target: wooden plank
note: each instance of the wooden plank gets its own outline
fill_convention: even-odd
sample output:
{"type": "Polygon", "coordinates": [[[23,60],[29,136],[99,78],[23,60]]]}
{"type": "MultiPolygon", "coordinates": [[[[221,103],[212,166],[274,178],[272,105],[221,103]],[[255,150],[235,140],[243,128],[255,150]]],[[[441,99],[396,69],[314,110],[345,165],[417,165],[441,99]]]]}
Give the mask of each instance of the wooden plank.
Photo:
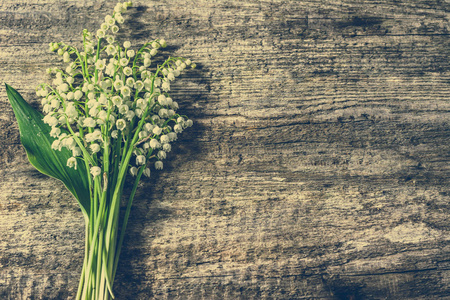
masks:
{"type": "MultiPolygon", "coordinates": [[[[119,299],[450,299],[449,242],[449,82],[449,6],[444,1],[191,1],[138,1],[121,36],[136,45],[150,38],[164,37],[169,43],[166,54],[189,57],[199,65],[198,69],[182,77],[174,87],[173,97],[195,121],[195,126],[183,133],[170,156],[166,168],[142,183],[134,206],[115,286],[119,299]]],[[[0,299],[73,299],[83,258],[83,221],[76,203],[60,183],[41,175],[30,166],[20,145],[17,126],[2,87],[0,106],[0,231],[0,299]]],[[[80,43],[80,32],[84,27],[94,31],[116,3],[108,1],[3,0],[0,6],[0,82],[7,82],[38,108],[34,88],[45,79],[45,69],[56,63],[55,56],[47,52],[47,43],[62,40],[73,44],[80,43]]]]}

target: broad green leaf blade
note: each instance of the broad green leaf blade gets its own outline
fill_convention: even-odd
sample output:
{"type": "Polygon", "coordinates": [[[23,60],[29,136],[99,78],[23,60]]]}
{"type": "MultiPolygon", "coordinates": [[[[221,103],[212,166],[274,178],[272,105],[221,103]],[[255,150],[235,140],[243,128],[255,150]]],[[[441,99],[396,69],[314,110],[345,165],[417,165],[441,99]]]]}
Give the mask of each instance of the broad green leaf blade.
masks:
{"type": "Polygon", "coordinates": [[[67,159],[71,157],[72,153],[64,147],[61,151],[56,151],[51,148],[52,143],[55,139],[50,136],[51,127],[47,124],[43,122],[43,115],[31,107],[21,96],[18,92],[9,85],[5,84],[8,97],[16,117],[19,127],[21,141],[26,151],[30,163],[38,170],[42,173],[57,179],[61,180],[78,201],[85,215],[89,215],[90,209],[90,197],[88,177],[84,163],[78,163],[77,170],[67,167],[67,159]]]}

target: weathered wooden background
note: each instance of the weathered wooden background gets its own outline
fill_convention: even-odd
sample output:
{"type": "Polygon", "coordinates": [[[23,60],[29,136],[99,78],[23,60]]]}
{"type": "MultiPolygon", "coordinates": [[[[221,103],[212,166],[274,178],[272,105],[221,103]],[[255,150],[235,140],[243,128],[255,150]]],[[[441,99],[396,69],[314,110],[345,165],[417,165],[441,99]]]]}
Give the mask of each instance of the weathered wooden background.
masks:
{"type": "MultiPolygon", "coordinates": [[[[164,1],[137,1],[121,37],[138,45],[151,38],[165,38],[170,45],[164,54],[190,57],[200,67],[184,76],[174,87],[173,96],[197,123],[183,134],[169,156],[168,167],[143,183],[136,199],[115,285],[117,299],[450,299],[450,230],[449,177],[450,123],[449,2],[437,0],[390,0],[368,1],[332,0],[282,1],[168,0],[164,1]]],[[[73,299],[76,289],[83,256],[84,224],[76,202],[60,183],[37,172],[28,162],[19,141],[18,128],[2,85],[0,94],[0,299],[73,299]]],[[[0,83],[7,82],[38,108],[34,88],[46,79],[45,70],[59,60],[47,51],[47,43],[57,40],[79,45],[82,28],[96,30],[106,14],[112,11],[115,1],[2,0],[0,6],[0,83]]]]}

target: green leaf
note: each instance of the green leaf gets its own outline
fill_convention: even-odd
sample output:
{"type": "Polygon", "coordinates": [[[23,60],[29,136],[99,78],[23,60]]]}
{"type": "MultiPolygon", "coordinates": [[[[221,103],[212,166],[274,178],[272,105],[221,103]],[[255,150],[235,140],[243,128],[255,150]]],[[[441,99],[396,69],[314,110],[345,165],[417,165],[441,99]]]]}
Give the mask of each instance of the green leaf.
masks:
{"type": "Polygon", "coordinates": [[[16,117],[19,127],[21,141],[26,151],[30,163],[39,171],[44,174],[52,177],[61,180],[67,188],[78,201],[85,216],[88,216],[90,211],[90,203],[89,180],[84,163],[77,163],[77,170],[67,167],[67,159],[73,156],[68,149],[64,148],[60,151],[54,150],[50,147],[55,139],[50,136],[51,127],[47,124],[43,122],[43,115],[31,107],[21,96],[18,92],[9,85],[5,84],[8,97],[16,117]]]}

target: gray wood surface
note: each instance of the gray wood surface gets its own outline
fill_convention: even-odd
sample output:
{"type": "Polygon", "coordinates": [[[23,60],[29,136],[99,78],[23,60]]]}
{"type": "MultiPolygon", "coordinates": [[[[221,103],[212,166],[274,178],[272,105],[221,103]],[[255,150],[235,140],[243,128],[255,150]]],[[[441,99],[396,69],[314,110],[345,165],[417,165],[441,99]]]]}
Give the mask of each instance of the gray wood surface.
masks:
{"type": "MultiPolygon", "coordinates": [[[[121,37],[139,45],[151,38],[165,38],[170,45],[164,54],[190,57],[200,68],[186,74],[173,87],[173,96],[196,124],[181,135],[163,170],[141,184],[134,207],[114,288],[119,299],[450,299],[449,145],[450,123],[449,2],[436,0],[374,1],[281,1],[169,0],[165,1],[136,1],[121,37]]],[[[28,162],[19,140],[17,125],[2,85],[0,89],[0,299],[73,299],[83,259],[84,224],[78,206],[61,183],[38,173],[28,162]]],[[[116,1],[0,0],[0,80],[16,88],[30,102],[39,107],[33,88],[46,79],[45,70],[59,60],[46,50],[48,42],[61,41],[79,45],[82,28],[97,30],[105,15],[111,12],[116,1]]]]}

